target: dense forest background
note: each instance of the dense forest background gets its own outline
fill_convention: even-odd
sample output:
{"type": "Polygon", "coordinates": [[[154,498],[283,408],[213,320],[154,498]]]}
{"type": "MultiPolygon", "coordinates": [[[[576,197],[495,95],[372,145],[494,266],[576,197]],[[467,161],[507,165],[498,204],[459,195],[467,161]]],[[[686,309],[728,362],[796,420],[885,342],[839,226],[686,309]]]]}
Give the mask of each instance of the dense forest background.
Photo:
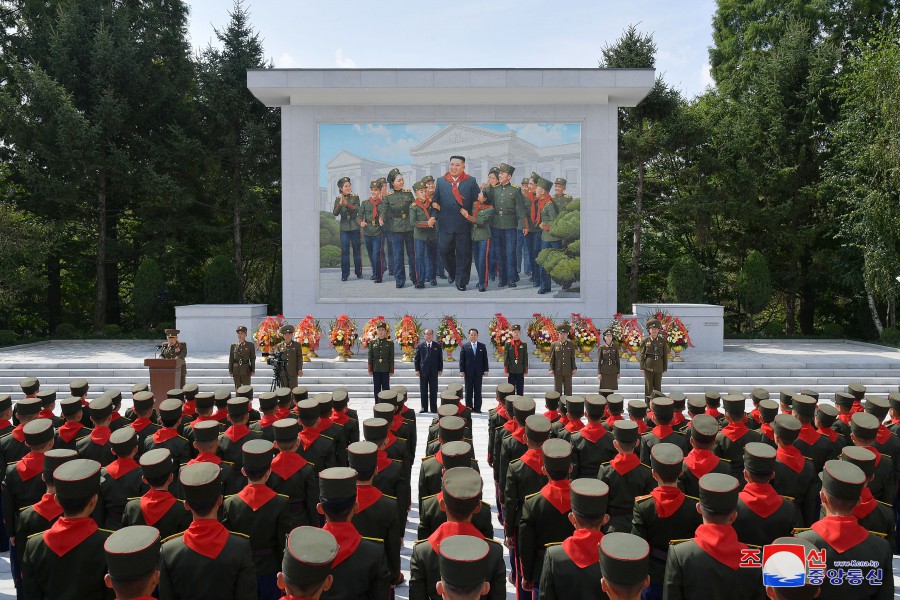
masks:
{"type": "MultiPolygon", "coordinates": [[[[0,344],[49,337],[154,335],[174,320],[174,305],[201,302],[264,302],[276,313],[281,306],[280,157],[279,113],[257,102],[246,88],[246,69],[271,67],[246,7],[238,0],[223,16],[217,44],[194,54],[187,39],[188,6],[185,1],[0,0],[0,321],[0,344]]],[[[660,74],[650,95],[638,107],[621,110],[619,126],[619,309],[627,313],[633,301],[710,302],[725,305],[727,335],[742,337],[821,336],[900,341],[896,320],[900,267],[900,24],[897,0],[720,0],[713,18],[714,44],[709,53],[714,84],[698,97],[686,98],[660,74]]],[[[657,50],[651,34],[633,26],[603,48],[598,68],[654,67],[657,50]]]]}

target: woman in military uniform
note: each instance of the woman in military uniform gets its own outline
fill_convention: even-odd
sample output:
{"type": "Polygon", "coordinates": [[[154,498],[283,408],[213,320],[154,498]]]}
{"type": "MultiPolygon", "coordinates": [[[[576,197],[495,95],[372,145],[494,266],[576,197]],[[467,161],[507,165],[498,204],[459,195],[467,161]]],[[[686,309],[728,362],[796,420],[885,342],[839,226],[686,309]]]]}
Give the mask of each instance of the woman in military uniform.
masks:
{"type": "Polygon", "coordinates": [[[483,189],[478,196],[471,215],[464,208],[462,212],[464,217],[473,224],[472,229],[473,250],[478,278],[478,292],[485,292],[489,282],[489,265],[491,257],[491,225],[494,214],[494,209],[490,201],[486,198],[483,189]]]}
{"type": "Polygon", "coordinates": [[[619,346],[613,342],[613,335],[611,330],[608,329],[603,332],[603,342],[599,347],[598,371],[599,387],[602,389],[617,390],[620,376],[620,363],[619,346]]]}
{"type": "Polygon", "coordinates": [[[404,265],[404,250],[408,261],[411,281],[415,285],[419,281],[415,265],[415,253],[413,241],[413,226],[409,220],[410,207],[415,201],[413,194],[407,189],[402,189],[405,182],[399,169],[395,168],[388,173],[387,181],[392,190],[385,197],[387,206],[385,223],[388,231],[389,245],[392,252],[393,270],[396,288],[404,287],[406,280],[406,269],[404,265]]]}
{"type": "MultiPolygon", "coordinates": [[[[185,360],[187,354],[186,343],[178,341],[177,335],[181,332],[177,329],[166,329],[165,332],[167,339],[160,352],[160,357],[167,359],[180,359],[185,360]]],[[[186,372],[186,363],[181,364],[181,374],[180,387],[185,386],[186,372]]]]}
{"type": "Polygon", "coordinates": [[[362,278],[362,270],[360,228],[357,218],[360,206],[359,196],[352,194],[352,186],[349,177],[343,177],[338,180],[337,184],[340,194],[335,200],[333,214],[340,217],[341,265],[342,281],[348,281],[350,270],[350,253],[352,245],[354,269],[357,279],[362,278]]]}

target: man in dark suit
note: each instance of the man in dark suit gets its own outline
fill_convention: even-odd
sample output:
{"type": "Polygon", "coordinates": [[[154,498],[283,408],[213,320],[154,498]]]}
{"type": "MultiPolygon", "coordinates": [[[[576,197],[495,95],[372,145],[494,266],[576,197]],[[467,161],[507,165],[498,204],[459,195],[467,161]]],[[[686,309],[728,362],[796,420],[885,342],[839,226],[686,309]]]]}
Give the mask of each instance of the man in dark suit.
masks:
{"type": "Polygon", "coordinates": [[[424,341],[419,344],[415,350],[414,361],[416,374],[419,378],[421,405],[421,413],[432,412],[437,413],[437,397],[438,377],[442,375],[443,365],[442,346],[434,341],[434,331],[427,328],[424,332],[424,341]]]}
{"type": "Polygon", "coordinates": [[[445,266],[449,274],[449,283],[455,283],[458,290],[465,291],[470,277],[472,257],[471,223],[468,219],[480,190],[475,179],[465,173],[465,158],[461,156],[451,156],[448,173],[436,180],[433,201],[440,205],[438,220],[439,227],[438,252],[443,258],[445,266]]]}
{"type": "Polygon", "coordinates": [[[483,343],[478,342],[478,329],[471,328],[468,333],[469,341],[463,344],[459,362],[460,376],[465,377],[465,406],[472,408],[475,413],[481,413],[482,397],[482,381],[484,376],[488,374],[489,367],[487,350],[483,343]]]}

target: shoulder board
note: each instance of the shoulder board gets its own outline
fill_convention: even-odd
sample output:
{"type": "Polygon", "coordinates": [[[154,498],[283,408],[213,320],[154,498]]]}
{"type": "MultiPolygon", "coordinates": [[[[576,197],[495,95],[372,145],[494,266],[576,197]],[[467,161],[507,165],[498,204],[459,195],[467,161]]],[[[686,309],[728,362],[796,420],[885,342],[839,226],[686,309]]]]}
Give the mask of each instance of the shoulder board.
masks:
{"type": "Polygon", "coordinates": [[[400,440],[405,442],[406,440],[407,442],[407,438],[399,437],[397,437],[397,440],[400,440]]]}
{"type": "Polygon", "coordinates": [[[888,538],[886,533],[877,532],[869,530],[868,533],[884,539],[888,538]]]}
{"type": "Polygon", "coordinates": [[[228,532],[232,535],[236,535],[247,539],[250,539],[249,535],[240,532],[234,531],[230,531],[228,532]]]}
{"type": "Polygon", "coordinates": [[[647,494],[649,495],[639,496],[634,499],[636,503],[642,501],[653,498],[651,494],[647,494]]]}
{"type": "Polygon", "coordinates": [[[782,495],[783,498],[789,501],[793,502],[795,499],[795,498],[790,496],[782,495]]]}
{"type": "Polygon", "coordinates": [[[518,188],[519,186],[515,184],[510,184],[509,183],[510,187],[514,188],[518,188]]]}
{"type": "Polygon", "coordinates": [[[380,538],[369,537],[361,536],[363,540],[364,539],[375,542],[383,544],[384,540],[380,538]]]}
{"type": "Polygon", "coordinates": [[[25,506],[18,509],[20,511],[18,512],[22,512],[32,507],[31,506],[30,504],[29,506],[25,506]]]}
{"type": "MultiPolygon", "coordinates": [[[[392,496],[387,494],[383,494],[383,498],[384,497],[394,500],[398,500],[396,496],[392,496]]],[[[424,498],[423,499],[424,501],[424,498]]]]}
{"type": "Polygon", "coordinates": [[[187,442],[189,442],[190,441],[186,438],[180,435],[176,436],[187,442]]]}
{"type": "Polygon", "coordinates": [[[813,459],[809,457],[805,456],[804,457],[805,459],[809,461],[812,461],[813,459]]]}
{"type": "Polygon", "coordinates": [[[568,199],[572,199],[572,196],[570,195],[564,194],[563,197],[568,199]]]}
{"type": "Polygon", "coordinates": [[[812,530],[809,528],[795,528],[792,530],[792,534],[795,534],[812,530]]]}
{"type": "Polygon", "coordinates": [[[610,462],[608,461],[603,463],[602,462],[601,466],[606,466],[610,464],[610,462]]]}
{"type": "Polygon", "coordinates": [[[421,461],[426,461],[430,459],[434,459],[434,455],[430,455],[432,456],[427,456],[422,458],[421,461]]]}
{"type": "MultiPolygon", "coordinates": [[[[325,434],[320,434],[320,437],[333,441],[335,440],[332,437],[324,435],[325,434]]],[[[399,437],[398,439],[400,439],[399,437]]]]}
{"type": "Polygon", "coordinates": [[[549,548],[553,546],[561,545],[563,543],[561,542],[553,542],[545,544],[545,548],[549,548]]]}
{"type": "Polygon", "coordinates": [[[701,500],[697,497],[696,497],[689,495],[685,494],[685,497],[690,499],[695,500],[699,502],[701,500]]]}
{"type": "Polygon", "coordinates": [[[277,496],[290,499],[291,498],[287,495],[278,493],[275,495],[277,496]]]}
{"type": "Polygon", "coordinates": [[[525,496],[525,499],[527,499],[541,494],[541,492],[536,492],[525,496]]]}
{"type": "Polygon", "coordinates": [[[689,538],[685,539],[676,539],[670,540],[669,545],[676,545],[685,542],[692,541],[690,540],[692,539],[689,538]]]}
{"type": "Polygon", "coordinates": [[[647,468],[652,470],[652,468],[651,466],[644,463],[640,463],[640,466],[643,466],[647,468]]]}
{"type": "Polygon", "coordinates": [[[224,498],[227,499],[233,497],[234,497],[238,494],[231,494],[229,495],[225,495],[224,498]]]}
{"type": "Polygon", "coordinates": [[[483,539],[487,542],[489,542],[500,545],[501,543],[500,541],[493,538],[485,538],[483,539]]]}
{"type": "Polygon", "coordinates": [[[417,545],[421,543],[426,542],[428,541],[427,537],[426,539],[416,540],[414,543],[414,545],[417,545]]]}
{"type": "Polygon", "coordinates": [[[509,464],[510,466],[515,463],[519,463],[521,462],[521,458],[519,458],[512,460],[509,464]]]}
{"type": "Polygon", "coordinates": [[[763,547],[759,545],[757,545],[751,544],[747,544],[748,547],[760,549],[763,547]]]}
{"type": "Polygon", "coordinates": [[[7,462],[7,466],[12,465],[18,464],[17,463],[17,461],[13,461],[11,462],[7,462]]]}
{"type": "Polygon", "coordinates": [[[35,537],[36,536],[41,535],[45,532],[42,531],[40,532],[34,533],[27,536],[27,539],[31,539],[35,537]]]}
{"type": "Polygon", "coordinates": [[[317,465],[311,461],[307,461],[308,464],[314,467],[317,465]]]}
{"type": "Polygon", "coordinates": [[[232,462],[223,460],[222,463],[222,464],[226,464],[233,467],[234,465],[234,463],[232,462]]]}
{"type": "Polygon", "coordinates": [[[103,528],[98,528],[98,531],[102,531],[111,534],[116,533],[114,532],[116,531],[103,528]]]}
{"type": "Polygon", "coordinates": [[[892,504],[883,502],[881,501],[875,501],[878,502],[880,504],[882,504],[888,507],[891,507],[892,509],[893,505],[892,504]]]}
{"type": "Polygon", "coordinates": [[[434,498],[438,495],[436,494],[431,494],[433,495],[426,496],[421,498],[422,501],[432,498],[434,498]]]}
{"type": "Polygon", "coordinates": [[[731,462],[731,460],[729,459],[721,458],[720,456],[720,461],[722,461],[730,464],[731,462]]]}
{"type": "Polygon", "coordinates": [[[128,500],[126,501],[139,500],[141,499],[141,497],[131,497],[126,499],[128,500]]]}

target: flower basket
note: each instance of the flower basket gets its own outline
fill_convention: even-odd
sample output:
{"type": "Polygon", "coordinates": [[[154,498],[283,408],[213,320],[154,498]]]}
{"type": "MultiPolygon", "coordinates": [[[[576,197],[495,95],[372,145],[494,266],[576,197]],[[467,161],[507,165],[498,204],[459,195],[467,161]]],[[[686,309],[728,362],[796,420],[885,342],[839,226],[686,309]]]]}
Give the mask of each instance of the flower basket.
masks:
{"type": "Polygon", "coordinates": [[[622,358],[627,357],[628,362],[639,362],[637,354],[641,343],[644,337],[643,331],[637,318],[635,317],[625,319],[621,313],[617,313],[614,317],[614,323],[613,330],[614,340],[619,344],[622,351],[622,358]]]}
{"type": "Polygon", "coordinates": [[[444,315],[441,319],[437,332],[438,340],[447,354],[445,360],[452,362],[456,360],[453,356],[453,351],[461,345],[463,340],[461,331],[463,331],[458,320],[453,315],[444,315]]]}
{"type": "Polygon", "coordinates": [[[400,346],[403,352],[402,362],[412,362],[415,348],[420,340],[420,335],[422,328],[421,324],[417,317],[407,314],[400,319],[395,328],[395,339],[400,346]]]}
{"type": "Polygon", "coordinates": [[[386,320],[383,316],[379,315],[367,321],[363,329],[360,341],[362,349],[367,349],[369,344],[374,340],[377,339],[377,324],[386,322],[386,320]]]}
{"type": "Polygon", "coordinates": [[[536,331],[534,341],[541,352],[543,362],[549,362],[550,358],[550,350],[553,342],[557,341],[559,336],[555,325],[552,318],[535,313],[534,317],[536,321],[535,327],[536,331]]]}
{"type": "Polygon", "coordinates": [[[502,360],[505,349],[505,345],[511,341],[512,337],[509,320],[501,313],[496,313],[489,323],[488,333],[494,350],[495,356],[498,360],[502,360]]]}
{"type": "Polygon", "coordinates": [[[308,315],[296,326],[294,339],[300,343],[303,355],[304,362],[308,362],[313,358],[317,358],[316,350],[318,349],[322,334],[320,322],[311,315],[308,315]]]}
{"type": "Polygon", "coordinates": [[[673,316],[665,311],[658,310],[651,315],[647,315],[648,318],[652,317],[658,319],[662,325],[662,332],[665,337],[669,350],[669,359],[675,362],[683,362],[684,360],[680,355],[686,348],[694,346],[690,338],[688,329],[681,319],[673,316]]]}
{"type": "Polygon", "coordinates": [[[593,323],[592,319],[584,317],[577,313],[572,313],[572,320],[573,330],[572,334],[574,343],[581,353],[583,361],[588,362],[592,362],[590,354],[596,347],[599,343],[600,335],[593,323]]]}
{"type": "Polygon", "coordinates": [[[262,354],[267,355],[273,352],[276,347],[283,339],[279,329],[285,325],[285,320],[283,315],[268,316],[264,322],[260,323],[253,335],[253,339],[262,354]]]}
{"type": "Polygon", "coordinates": [[[329,323],[330,337],[330,346],[335,348],[337,355],[336,362],[346,362],[352,354],[352,347],[358,338],[358,333],[355,321],[344,314],[342,314],[334,320],[329,323]]]}

